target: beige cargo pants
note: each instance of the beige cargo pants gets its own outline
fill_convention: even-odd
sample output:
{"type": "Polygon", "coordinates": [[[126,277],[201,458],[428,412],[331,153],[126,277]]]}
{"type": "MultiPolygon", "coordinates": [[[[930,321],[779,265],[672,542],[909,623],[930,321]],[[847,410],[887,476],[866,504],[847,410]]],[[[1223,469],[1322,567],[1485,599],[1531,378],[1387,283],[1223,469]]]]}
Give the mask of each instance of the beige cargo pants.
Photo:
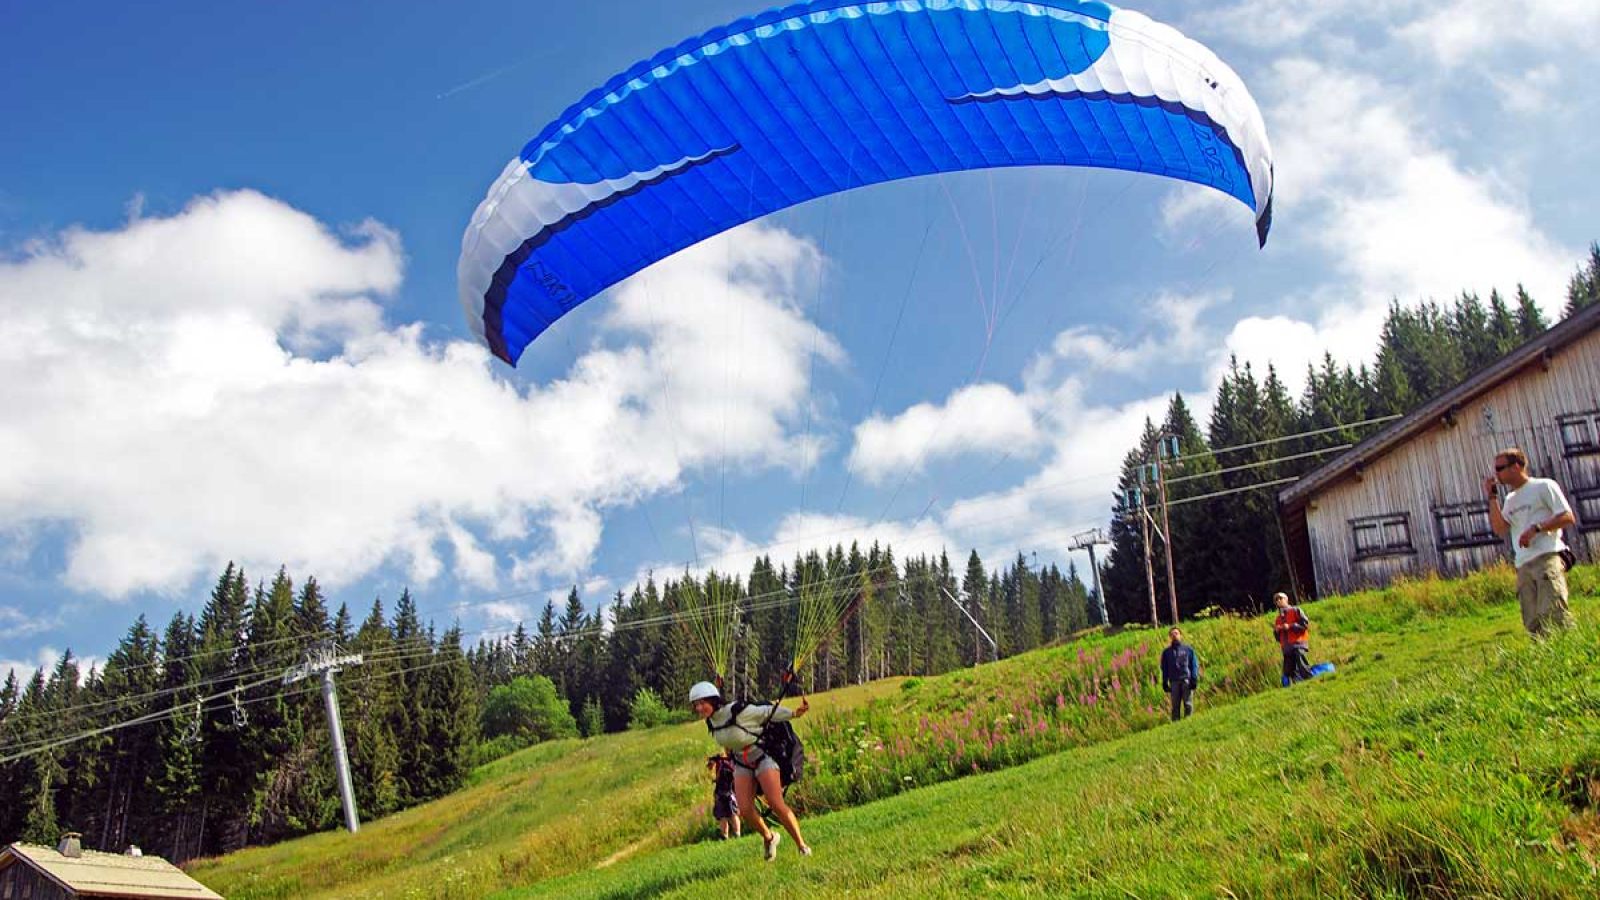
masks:
{"type": "Polygon", "coordinates": [[[1536,558],[1517,568],[1517,593],[1524,625],[1531,635],[1546,634],[1551,628],[1569,626],[1572,621],[1568,606],[1568,590],[1565,570],[1558,553],[1549,553],[1536,558]]]}

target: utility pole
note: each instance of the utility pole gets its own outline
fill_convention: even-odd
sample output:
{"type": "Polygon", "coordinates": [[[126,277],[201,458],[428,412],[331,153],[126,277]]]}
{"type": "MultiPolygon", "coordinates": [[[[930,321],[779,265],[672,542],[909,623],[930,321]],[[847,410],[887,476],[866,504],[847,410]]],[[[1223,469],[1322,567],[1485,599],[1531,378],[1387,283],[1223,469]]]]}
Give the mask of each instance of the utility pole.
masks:
{"type": "Polygon", "coordinates": [[[1155,466],[1156,477],[1161,505],[1163,538],[1166,550],[1165,557],[1166,561],[1168,594],[1173,625],[1177,625],[1179,618],[1175,582],[1172,535],[1169,519],[1164,460],[1171,460],[1175,465],[1178,454],[1178,442],[1175,436],[1163,434],[1158,441],[1155,466]]]}
{"type": "Polygon", "coordinates": [[[1155,595],[1150,545],[1150,516],[1144,504],[1143,492],[1140,487],[1130,488],[1126,505],[1130,507],[1137,506],[1141,530],[1144,566],[1147,580],[1151,625],[1155,628],[1159,626],[1155,595]]]}
{"type": "Polygon", "coordinates": [[[974,626],[975,630],[975,660],[981,663],[981,644],[977,643],[978,634],[991,645],[993,656],[993,661],[998,661],[998,646],[994,639],[948,589],[941,584],[937,587],[962,613],[974,626]]]}
{"type": "Polygon", "coordinates": [[[1087,549],[1090,559],[1099,618],[1099,624],[1103,626],[1109,624],[1107,609],[1094,549],[1096,545],[1105,545],[1110,543],[1099,527],[1074,535],[1069,550],[1087,549]]]}
{"type": "Polygon", "coordinates": [[[282,684],[287,685],[320,674],[340,792],[347,830],[353,834],[359,832],[359,822],[353,791],[334,678],[334,674],[343,668],[363,664],[362,654],[337,655],[337,649],[331,641],[311,649],[301,664],[284,672],[282,684]]]}

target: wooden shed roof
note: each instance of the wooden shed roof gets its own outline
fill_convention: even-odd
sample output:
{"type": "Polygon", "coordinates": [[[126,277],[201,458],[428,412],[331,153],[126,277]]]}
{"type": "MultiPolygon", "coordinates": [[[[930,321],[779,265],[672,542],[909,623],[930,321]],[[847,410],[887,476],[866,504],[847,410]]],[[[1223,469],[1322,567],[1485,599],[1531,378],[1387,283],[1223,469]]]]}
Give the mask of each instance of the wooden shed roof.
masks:
{"type": "Polygon", "coordinates": [[[1429,401],[1348,451],[1302,477],[1278,494],[1279,508],[1286,513],[1303,508],[1313,495],[1329,486],[1348,473],[1381,457],[1394,448],[1443,421],[1451,412],[1517,375],[1521,370],[1585,336],[1600,326],[1600,303],[1579,311],[1469,377],[1454,388],[1429,401]]]}
{"type": "Polygon", "coordinates": [[[161,858],[148,856],[137,857],[84,850],[81,857],[66,857],[50,847],[16,843],[0,849],[0,869],[13,862],[29,865],[62,887],[84,897],[169,899],[174,898],[204,898],[208,900],[223,900],[218,894],[191,878],[175,866],[161,858]]]}

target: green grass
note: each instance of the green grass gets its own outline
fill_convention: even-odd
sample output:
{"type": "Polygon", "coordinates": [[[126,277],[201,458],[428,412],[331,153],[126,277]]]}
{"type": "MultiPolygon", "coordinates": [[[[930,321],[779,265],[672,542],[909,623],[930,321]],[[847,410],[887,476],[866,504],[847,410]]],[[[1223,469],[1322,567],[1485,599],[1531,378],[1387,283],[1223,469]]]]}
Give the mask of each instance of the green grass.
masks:
{"type": "Polygon", "coordinates": [[[775,865],[761,864],[757,841],[707,842],[706,788],[698,766],[710,746],[698,724],[538,747],[487,766],[459,794],[367,826],[359,836],[322,835],[204,863],[193,874],[234,900],[273,897],[598,897],[801,896],[922,897],[1593,897],[1600,889],[1600,627],[1594,570],[1572,573],[1579,628],[1548,641],[1532,642],[1522,631],[1504,567],[1457,582],[1421,581],[1313,605],[1313,658],[1338,662],[1340,673],[1289,690],[1263,689],[1275,676],[1276,656],[1265,621],[1218,620],[1185,626],[1207,669],[1194,718],[1165,726],[1148,684],[1158,632],[1109,635],[902,687],[896,680],[817,698],[801,735],[822,758],[798,799],[811,807],[802,824],[818,855],[801,860],[786,842],[775,865]],[[1018,722],[1046,722],[1045,740],[1026,736],[1018,722]],[[1117,690],[1105,691],[1107,671],[1134,673],[1117,690]],[[1100,679],[1094,704],[1055,702],[1081,696],[1100,679]],[[964,748],[965,766],[949,764],[951,741],[964,748]],[[993,749],[973,760],[979,730],[993,749]],[[906,748],[884,774],[883,753],[906,748]]]}

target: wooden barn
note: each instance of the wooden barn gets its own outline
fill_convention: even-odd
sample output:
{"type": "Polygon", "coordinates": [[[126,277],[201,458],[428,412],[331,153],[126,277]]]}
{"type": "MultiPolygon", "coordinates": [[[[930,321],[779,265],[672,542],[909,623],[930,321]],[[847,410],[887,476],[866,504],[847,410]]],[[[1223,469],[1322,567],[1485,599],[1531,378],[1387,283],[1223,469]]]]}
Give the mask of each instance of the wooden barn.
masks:
{"type": "Polygon", "coordinates": [[[200,898],[204,900],[222,900],[221,896],[188,876],[175,866],[157,857],[103,853],[81,850],[76,835],[69,835],[55,848],[18,843],[0,849],[0,900],[74,900],[78,898],[141,898],[145,900],[175,900],[179,898],[200,898]]]}
{"type": "Polygon", "coordinates": [[[1280,524],[1296,592],[1303,596],[1323,596],[1387,584],[1398,575],[1430,573],[1455,576],[1511,556],[1510,540],[1497,538],[1491,530],[1483,487],[1498,449],[1516,445],[1528,453],[1531,475],[1555,478],[1564,490],[1579,522],[1563,536],[1581,560],[1594,562],[1600,552],[1600,304],[1575,314],[1293,484],[1278,495],[1280,524]]]}

